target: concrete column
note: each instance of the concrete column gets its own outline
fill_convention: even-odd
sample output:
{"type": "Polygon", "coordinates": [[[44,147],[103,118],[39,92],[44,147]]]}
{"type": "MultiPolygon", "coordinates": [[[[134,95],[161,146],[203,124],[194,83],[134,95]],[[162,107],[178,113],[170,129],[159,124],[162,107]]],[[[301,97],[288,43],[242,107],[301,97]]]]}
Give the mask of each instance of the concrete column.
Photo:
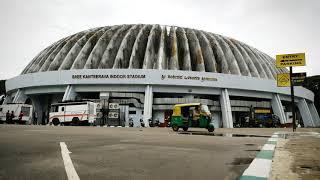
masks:
{"type": "Polygon", "coordinates": [[[75,92],[74,87],[75,86],[69,85],[68,85],[66,89],[62,100],[63,102],[68,101],[72,101],[76,100],[77,93],[75,92]]]}
{"type": "MultiPolygon", "coordinates": [[[[149,93],[150,98],[149,101],[149,109],[150,117],[152,120],[152,116],[153,110],[152,111],[153,105],[153,88],[154,87],[150,86],[149,93]]],[[[149,124],[148,122],[148,126],[149,128],[149,124]]]]}
{"type": "Polygon", "coordinates": [[[148,85],[147,86],[145,90],[144,108],[143,120],[144,122],[146,127],[149,127],[149,124],[148,119],[152,119],[152,111],[153,101],[153,97],[152,86],[148,85]]]}
{"type": "Polygon", "coordinates": [[[233,128],[233,123],[231,107],[228,91],[227,89],[222,89],[221,95],[220,96],[220,100],[221,110],[222,114],[223,128],[233,128]]]}
{"type": "Polygon", "coordinates": [[[301,99],[298,103],[297,105],[298,107],[305,127],[315,127],[315,125],[313,121],[312,116],[310,112],[309,108],[305,99],[301,99]]]}
{"type": "MultiPolygon", "coordinates": [[[[31,96],[32,105],[36,114],[37,120],[36,124],[41,124],[42,122],[43,114],[45,105],[41,102],[41,98],[37,96],[31,96]]],[[[35,118],[34,116],[33,118],[35,118]]]]}
{"type": "Polygon", "coordinates": [[[273,94],[271,102],[271,104],[274,114],[277,115],[280,119],[281,124],[283,124],[287,122],[287,121],[284,111],[279,95],[280,94],[273,94]]]}
{"type": "Polygon", "coordinates": [[[313,119],[313,121],[316,127],[319,127],[320,125],[320,120],[319,115],[313,102],[309,103],[307,103],[312,117],[313,119]]]}
{"type": "Polygon", "coordinates": [[[25,101],[26,101],[28,97],[24,94],[24,91],[20,89],[18,89],[17,93],[16,93],[12,102],[13,103],[25,103],[25,101]]]}
{"type": "Polygon", "coordinates": [[[7,95],[4,100],[2,104],[4,105],[5,104],[11,103],[12,101],[12,96],[11,95],[7,95]]]}
{"type": "Polygon", "coordinates": [[[124,109],[125,121],[125,126],[128,127],[129,127],[129,107],[127,104],[124,109]]]}
{"type": "Polygon", "coordinates": [[[143,119],[144,121],[147,116],[149,110],[148,106],[149,102],[149,85],[147,85],[147,87],[145,89],[144,105],[143,114],[143,119]]]}

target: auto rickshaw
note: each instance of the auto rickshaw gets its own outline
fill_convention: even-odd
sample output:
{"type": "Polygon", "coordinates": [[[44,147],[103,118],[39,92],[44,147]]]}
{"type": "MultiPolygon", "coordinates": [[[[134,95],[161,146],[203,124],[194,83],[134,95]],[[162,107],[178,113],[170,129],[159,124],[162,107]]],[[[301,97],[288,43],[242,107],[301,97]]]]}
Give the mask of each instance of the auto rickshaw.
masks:
{"type": "Polygon", "coordinates": [[[173,109],[173,113],[171,117],[171,126],[174,131],[178,131],[180,127],[181,128],[185,131],[187,131],[189,127],[197,127],[204,128],[208,129],[209,133],[214,131],[214,126],[212,121],[212,117],[207,105],[203,105],[199,103],[190,103],[188,104],[178,104],[174,105],[173,109]]]}

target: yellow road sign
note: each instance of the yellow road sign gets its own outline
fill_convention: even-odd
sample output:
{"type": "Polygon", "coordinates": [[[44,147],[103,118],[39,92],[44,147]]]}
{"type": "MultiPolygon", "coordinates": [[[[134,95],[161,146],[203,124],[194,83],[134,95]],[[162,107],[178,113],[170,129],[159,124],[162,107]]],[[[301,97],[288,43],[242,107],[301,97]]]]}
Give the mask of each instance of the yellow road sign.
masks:
{"type": "Polygon", "coordinates": [[[288,54],[276,55],[276,64],[277,68],[280,68],[294,66],[305,66],[305,53],[297,53],[295,54],[288,54]]]}
{"type": "Polygon", "coordinates": [[[282,74],[277,74],[277,86],[280,87],[289,87],[291,85],[290,80],[290,74],[288,73],[284,73],[282,74]]]}

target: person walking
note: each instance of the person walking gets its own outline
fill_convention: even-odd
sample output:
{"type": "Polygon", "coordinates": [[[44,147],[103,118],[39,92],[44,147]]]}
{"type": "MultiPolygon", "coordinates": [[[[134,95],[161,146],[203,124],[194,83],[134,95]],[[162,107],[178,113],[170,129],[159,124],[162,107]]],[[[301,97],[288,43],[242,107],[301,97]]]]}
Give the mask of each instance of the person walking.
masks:
{"type": "Polygon", "coordinates": [[[15,116],[14,115],[14,111],[11,111],[10,118],[9,119],[10,123],[11,123],[15,122],[13,120],[15,116]]]}
{"type": "Polygon", "coordinates": [[[37,123],[37,118],[38,120],[37,116],[38,117],[36,112],[34,110],[33,115],[33,125],[36,125],[37,123]]]}
{"type": "Polygon", "coordinates": [[[20,112],[19,116],[18,117],[19,124],[22,120],[23,114],[23,112],[20,112]]]}
{"type": "Polygon", "coordinates": [[[10,111],[8,110],[6,114],[6,123],[8,124],[9,123],[10,115],[10,111]]]}

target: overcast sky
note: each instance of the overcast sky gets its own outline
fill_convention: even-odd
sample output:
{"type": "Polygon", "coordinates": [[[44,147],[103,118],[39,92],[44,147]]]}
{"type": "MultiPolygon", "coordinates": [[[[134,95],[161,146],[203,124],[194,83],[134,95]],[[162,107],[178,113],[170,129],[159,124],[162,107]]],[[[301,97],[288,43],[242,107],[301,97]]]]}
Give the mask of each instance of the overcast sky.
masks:
{"type": "Polygon", "coordinates": [[[148,0],[66,0],[0,0],[0,19],[1,25],[0,32],[0,79],[7,79],[18,75],[37,53],[59,39],[80,31],[95,27],[122,24],[133,24],[138,23],[172,25],[204,30],[234,38],[250,45],[264,52],[273,57],[277,54],[302,52],[306,53],[307,66],[294,68],[295,73],[306,71],[308,75],[320,75],[320,0],[226,0],[222,1],[214,0],[160,0],[156,1],[148,0]]]}

